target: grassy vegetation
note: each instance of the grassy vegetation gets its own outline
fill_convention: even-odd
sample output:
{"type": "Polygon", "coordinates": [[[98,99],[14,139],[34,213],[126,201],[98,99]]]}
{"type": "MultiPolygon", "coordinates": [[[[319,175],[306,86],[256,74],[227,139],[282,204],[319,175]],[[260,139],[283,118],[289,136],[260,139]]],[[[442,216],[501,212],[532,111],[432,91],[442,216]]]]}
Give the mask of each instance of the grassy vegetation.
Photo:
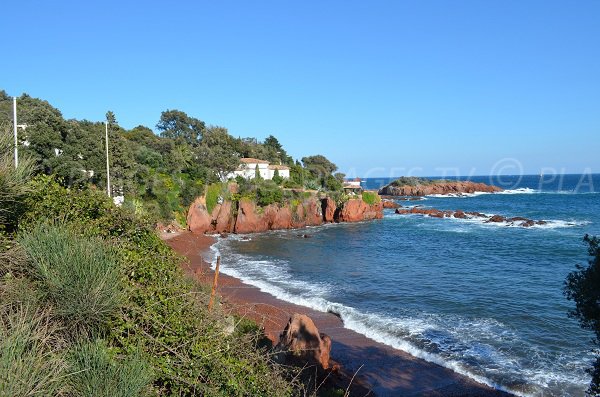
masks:
{"type": "Polygon", "coordinates": [[[366,204],[373,205],[381,201],[381,199],[377,192],[363,191],[362,195],[362,199],[366,204]]]}
{"type": "Polygon", "coordinates": [[[206,205],[208,213],[212,213],[213,210],[218,203],[219,197],[221,197],[223,188],[221,183],[215,183],[207,186],[206,191],[206,205]]]}
{"type": "Polygon", "coordinates": [[[100,325],[107,322],[117,311],[123,294],[116,254],[112,248],[96,237],[80,238],[72,231],[68,224],[49,224],[41,223],[20,234],[17,241],[30,257],[24,272],[38,284],[38,288],[51,305],[55,314],[61,317],[73,327],[81,328],[87,332],[92,332],[100,325]]]}

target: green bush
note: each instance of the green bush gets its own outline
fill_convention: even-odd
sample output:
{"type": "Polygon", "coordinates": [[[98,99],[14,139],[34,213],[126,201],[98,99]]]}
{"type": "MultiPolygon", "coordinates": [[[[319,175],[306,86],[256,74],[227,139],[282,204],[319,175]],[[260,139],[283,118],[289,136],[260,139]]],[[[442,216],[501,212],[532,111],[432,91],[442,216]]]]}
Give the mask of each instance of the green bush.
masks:
{"type": "Polygon", "coordinates": [[[218,200],[221,195],[222,191],[222,186],[219,182],[208,186],[206,190],[206,204],[207,210],[209,214],[213,211],[214,207],[218,204],[218,200]]]}
{"type": "Polygon", "coordinates": [[[259,185],[256,190],[256,201],[258,205],[263,207],[274,203],[281,204],[283,201],[283,191],[281,188],[271,181],[265,181],[259,185]]]}
{"type": "Polygon", "coordinates": [[[47,224],[41,223],[18,237],[18,242],[25,250],[30,260],[29,275],[40,284],[40,288],[52,304],[56,313],[67,320],[72,327],[93,330],[113,317],[119,306],[122,295],[118,262],[115,252],[101,240],[93,237],[82,238],[74,233],[66,224],[47,224]]]}
{"type": "Polygon", "coordinates": [[[363,191],[362,195],[362,199],[366,204],[373,205],[380,202],[381,200],[380,196],[375,192],[365,191],[363,191]]]}
{"type": "Polygon", "coordinates": [[[337,178],[332,175],[328,175],[324,180],[324,186],[327,190],[332,192],[341,191],[343,186],[341,182],[337,178]]]}
{"type": "Polygon", "coordinates": [[[136,397],[144,394],[151,382],[152,376],[147,364],[137,356],[119,360],[112,357],[104,341],[100,340],[83,342],[75,347],[68,356],[69,368],[71,374],[67,379],[71,390],[76,396],[85,397],[136,397]]]}
{"type": "Polygon", "coordinates": [[[321,187],[321,183],[320,185],[319,181],[312,179],[306,179],[304,183],[304,188],[310,190],[319,190],[321,187]]]}

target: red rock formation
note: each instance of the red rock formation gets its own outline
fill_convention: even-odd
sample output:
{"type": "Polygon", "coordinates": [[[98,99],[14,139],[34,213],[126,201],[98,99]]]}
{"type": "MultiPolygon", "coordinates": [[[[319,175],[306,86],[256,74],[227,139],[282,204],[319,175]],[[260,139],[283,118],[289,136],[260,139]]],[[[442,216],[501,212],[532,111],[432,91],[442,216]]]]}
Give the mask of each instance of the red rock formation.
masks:
{"type": "Polygon", "coordinates": [[[402,206],[392,200],[387,199],[383,199],[385,200],[382,200],[383,206],[383,208],[388,208],[395,209],[400,207],[402,206]]]}
{"type": "Polygon", "coordinates": [[[212,220],[206,208],[205,201],[204,197],[198,197],[192,204],[188,212],[187,221],[188,227],[190,231],[194,233],[201,234],[205,233],[211,229],[211,224],[212,220]]]}
{"type": "Polygon", "coordinates": [[[340,210],[331,198],[321,200],[316,197],[309,198],[294,207],[291,203],[280,206],[276,204],[272,204],[263,208],[257,207],[256,203],[247,199],[239,200],[236,217],[234,207],[234,203],[226,200],[221,204],[217,204],[210,215],[207,211],[204,198],[200,197],[190,206],[187,219],[188,227],[192,232],[200,234],[207,233],[248,233],[263,232],[269,230],[289,229],[320,225],[326,222],[351,222],[383,218],[382,203],[371,205],[366,204],[360,199],[349,200],[340,210]]]}
{"type": "Polygon", "coordinates": [[[459,194],[479,192],[499,192],[503,190],[498,187],[481,183],[476,183],[468,181],[446,181],[448,182],[443,182],[411,186],[410,185],[396,186],[390,184],[383,187],[379,190],[379,195],[402,196],[425,196],[435,194],[459,194]]]}
{"type": "Polygon", "coordinates": [[[371,205],[367,204],[361,199],[349,199],[343,206],[340,213],[339,220],[341,222],[355,222],[383,218],[383,205],[381,202],[371,205]]]}
{"type": "Polygon", "coordinates": [[[324,220],[327,222],[334,222],[335,210],[336,212],[337,207],[333,199],[329,198],[324,199],[324,203],[323,204],[325,208],[324,213],[324,220]]]}
{"type": "Polygon", "coordinates": [[[324,369],[329,368],[330,362],[331,339],[327,335],[320,333],[311,318],[305,315],[294,313],[285,328],[281,334],[276,350],[280,352],[280,361],[290,360],[298,362],[302,365],[307,364],[318,365],[324,369]]]}

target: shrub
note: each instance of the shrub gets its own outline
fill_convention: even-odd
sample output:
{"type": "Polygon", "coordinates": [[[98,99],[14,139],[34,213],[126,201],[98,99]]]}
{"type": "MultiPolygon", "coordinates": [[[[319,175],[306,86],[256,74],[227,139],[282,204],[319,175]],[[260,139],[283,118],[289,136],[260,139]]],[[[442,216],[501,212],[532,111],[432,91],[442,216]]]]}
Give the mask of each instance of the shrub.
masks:
{"type": "Polygon", "coordinates": [[[335,192],[336,191],[341,191],[342,189],[342,183],[335,177],[331,175],[328,175],[324,180],[324,187],[329,191],[335,192]]]}
{"type": "Polygon", "coordinates": [[[54,307],[55,312],[69,322],[72,326],[86,330],[93,330],[110,319],[115,313],[121,301],[121,290],[119,269],[115,253],[98,238],[80,238],[65,224],[46,224],[40,223],[29,231],[20,234],[18,241],[25,250],[30,260],[29,275],[40,284],[40,288],[54,307]]]}
{"type": "Polygon", "coordinates": [[[363,191],[362,195],[362,199],[366,204],[373,205],[381,201],[381,199],[379,195],[375,192],[365,191],[363,191]]]}
{"type": "Polygon", "coordinates": [[[219,198],[221,195],[222,190],[222,186],[219,182],[208,186],[206,190],[206,205],[208,213],[210,214],[218,203],[219,198]]]}
{"type": "Polygon", "coordinates": [[[258,186],[257,185],[256,194],[256,200],[258,205],[263,207],[274,203],[279,204],[283,202],[283,190],[271,181],[265,181],[258,186]]]}
{"type": "Polygon", "coordinates": [[[121,360],[112,358],[104,341],[100,340],[83,342],[75,347],[68,356],[70,375],[67,379],[71,390],[78,396],[83,397],[133,397],[140,396],[149,385],[152,378],[148,365],[138,356],[134,356],[121,360]]]}
{"type": "Polygon", "coordinates": [[[310,190],[319,190],[321,187],[320,183],[316,180],[312,179],[309,179],[304,182],[304,188],[310,190]]]}
{"type": "Polygon", "coordinates": [[[272,179],[272,181],[278,185],[281,185],[284,180],[284,178],[280,176],[279,171],[278,169],[275,169],[274,172],[272,179]]]}

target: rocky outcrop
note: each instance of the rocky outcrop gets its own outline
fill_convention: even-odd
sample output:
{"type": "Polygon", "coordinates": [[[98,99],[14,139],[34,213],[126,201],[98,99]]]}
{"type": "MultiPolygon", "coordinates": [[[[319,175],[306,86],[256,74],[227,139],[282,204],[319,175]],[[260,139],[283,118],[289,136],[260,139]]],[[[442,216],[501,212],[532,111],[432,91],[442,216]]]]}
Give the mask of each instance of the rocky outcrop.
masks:
{"type": "Polygon", "coordinates": [[[383,207],[383,208],[392,209],[394,209],[402,207],[401,205],[397,203],[393,200],[388,199],[384,199],[383,201],[382,199],[383,207]]]}
{"type": "Polygon", "coordinates": [[[431,217],[442,218],[475,219],[480,219],[485,223],[504,223],[508,226],[512,226],[529,227],[537,225],[543,225],[547,224],[547,221],[541,220],[533,220],[522,217],[506,217],[499,215],[494,215],[490,216],[477,212],[466,212],[459,210],[454,211],[448,210],[440,210],[433,208],[414,207],[409,209],[401,208],[396,209],[395,213],[400,215],[413,214],[418,214],[431,217]]]}
{"type": "Polygon", "coordinates": [[[331,339],[327,335],[320,333],[311,318],[305,315],[295,313],[289,320],[284,330],[280,335],[279,342],[275,349],[279,352],[278,357],[278,361],[283,362],[291,362],[303,366],[307,364],[312,365],[316,365],[324,369],[329,369],[330,363],[331,339]]]}
{"type": "Polygon", "coordinates": [[[187,222],[189,230],[196,234],[211,233],[224,233],[233,230],[234,218],[232,211],[232,204],[230,201],[226,201],[221,204],[217,204],[210,214],[208,212],[204,197],[199,197],[193,202],[188,211],[187,222]]]}
{"type": "Polygon", "coordinates": [[[372,205],[367,204],[361,199],[350,199],[342,206],[339,216],[339,222],[355,222],[383,218],[383,205],[381,201],[372,205]]]}
{"type": "Polygon", "coordinates": [[[383,203],[369,205],[359,198],[351,199],[340,207],[330,198],[320,199],[315,196],[298,203],[287,203],[283,205],[272,204],[265,207],[258,207],[255,202],[244,198],[238,202],[226,200],[216,206],[209,215],[203,196],[197,199],[190,207],[187,218],[189,230],[196,234],[213,233],[238,233],[243,234],[285,229],[294,229],[334,222],[352,222],[376,219],[381,219],[383,215],[383,203]]]}
{"type": "Polygon", "coordinates": [[[379,191],[379,195],[400,196],[424,196],[436,194],[449,195],[454,195],[469,194],[477,192],[486,192],[493,193],[503,191],[498,187],[482,183],[478,183],[467,181],[441,181],[436,183],[435,182],[412,185],[404,185],[396,186],[393,182],[383,187],[379,191]]]}

